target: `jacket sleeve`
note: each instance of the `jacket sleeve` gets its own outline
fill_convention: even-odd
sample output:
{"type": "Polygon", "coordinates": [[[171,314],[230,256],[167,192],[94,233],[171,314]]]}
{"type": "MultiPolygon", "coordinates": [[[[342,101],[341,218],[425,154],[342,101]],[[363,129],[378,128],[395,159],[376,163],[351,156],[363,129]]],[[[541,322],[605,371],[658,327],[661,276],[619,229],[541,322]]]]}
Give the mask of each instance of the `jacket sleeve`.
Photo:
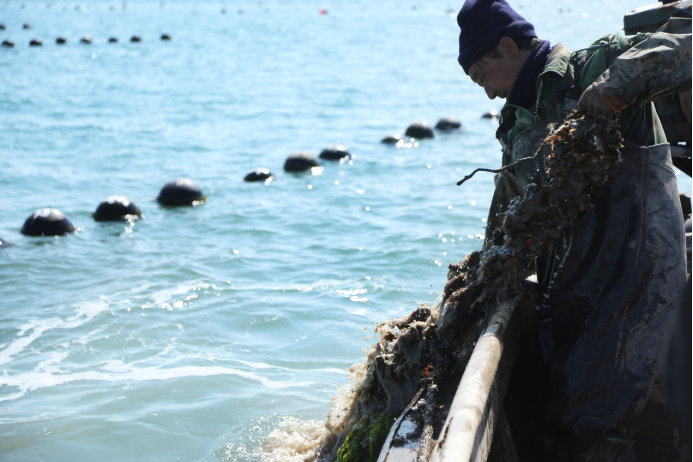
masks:
{"type": "Polygon", "coordinates": [[[613,63],[597,80],[595,84],[600,92],[614,95],[628,106],[634,106],[667,94],[677,93],[691,88],[691,19],[673,18],[659,30],[618,56],[613,63]]]}

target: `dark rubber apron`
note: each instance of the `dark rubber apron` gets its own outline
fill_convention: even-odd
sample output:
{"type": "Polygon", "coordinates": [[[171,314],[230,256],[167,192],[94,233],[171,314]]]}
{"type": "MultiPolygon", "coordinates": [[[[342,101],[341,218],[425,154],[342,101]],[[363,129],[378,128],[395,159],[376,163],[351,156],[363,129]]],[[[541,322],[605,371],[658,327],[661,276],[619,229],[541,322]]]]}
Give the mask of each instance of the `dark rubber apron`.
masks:
{"type": "Polygon", "coordinates": [[[592,211],[579,217],[557,246],[557,252],[547,269],[538,264],[540,280],[543,268],[545,303],[538,312],[537,330],[549,371],[548,423],[555,435],[552,445],[558,454],[568,454],[567,460],[595,461],[600,460],[619,460],[623,444],[619,429],[642,410],[654,381],[671,331],[675,304],[686,282],[685,237],[675,175],[668,144],[642,147],[626,142],[613,184],[596,200],[592,211]]]}

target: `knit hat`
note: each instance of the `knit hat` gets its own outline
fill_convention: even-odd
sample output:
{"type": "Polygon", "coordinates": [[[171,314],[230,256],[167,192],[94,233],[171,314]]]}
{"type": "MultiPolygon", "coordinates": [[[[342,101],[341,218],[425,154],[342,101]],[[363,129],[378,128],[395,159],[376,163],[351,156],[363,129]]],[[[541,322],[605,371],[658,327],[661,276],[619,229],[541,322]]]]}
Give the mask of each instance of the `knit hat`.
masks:
{"type": "Polygon", "coordinates": [[[504,37],[515,39],[520,38],[537,37],[533,25],[527,21],[515,11],[511,7],[505,0],[466,0],[457,17],[457,21],[460,28],[458,61],[468,75],[472,64],[499,44],[500,40],[504,37]]]}

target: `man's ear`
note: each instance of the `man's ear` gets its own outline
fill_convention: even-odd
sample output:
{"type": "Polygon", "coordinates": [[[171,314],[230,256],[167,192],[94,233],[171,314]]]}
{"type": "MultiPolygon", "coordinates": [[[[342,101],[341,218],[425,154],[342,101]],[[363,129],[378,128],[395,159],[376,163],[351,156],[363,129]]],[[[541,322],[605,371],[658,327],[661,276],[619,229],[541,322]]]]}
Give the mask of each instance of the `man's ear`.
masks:
{"type": "Polygon", "coordinates": [[[517,45],[514,40],[508,37],[503,37],[500,41],[498,46],[503,54],[511,58],[514,58],[518,56],[519,52],[517,45]]]}

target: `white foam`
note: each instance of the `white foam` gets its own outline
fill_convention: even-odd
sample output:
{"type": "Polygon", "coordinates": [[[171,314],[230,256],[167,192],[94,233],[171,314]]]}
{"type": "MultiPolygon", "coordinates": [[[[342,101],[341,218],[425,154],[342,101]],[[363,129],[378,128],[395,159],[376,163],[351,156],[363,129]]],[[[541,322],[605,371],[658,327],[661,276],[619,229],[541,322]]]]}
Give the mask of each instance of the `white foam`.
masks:
{"type": "Polygon", "coordinates": [[[276,369],[291,370],[289,369],[284,367],[271,365],[266,363],[258,362],[252,362],[241,360],[236,360],[236,362],[240,363],[249,367],[256,369],[276,369]]]}
{"type": "Polygon", "coordinates": [[[35,340],[41,336],[44,332],[58,326],[62,321],[57,318],[53,318],[43,321],[37,322],[31,327],[23,326],[18,335],[22,335],[20,338],[10,343],[7,347],[0,351],[0,365],[4,364],[9,362],[13,356],[17,355],[27,347],[35,340]],[[24,336],[24,333],[29,330],[33,331],[28,335],[24,336]]]}
{"type": "Polygon", "coordinates": [[[48,359],[40,362],[37,366],[37,370],[42,370],[46,371],[53,370],[57,369],[54,367],[47,367],[59,364],[70,355],[68,351],[52,351],[54,352],[47,353],[48,359]]]}
{"type": "Polygon", "coordinates": [[[77,311],[75,315],[67,319],[68,322],[72,322],[79,321],[80,316],[86,318],[80,322],[80,325],[84,323],[89,321],[103,312],[108,310],[109,303],[104,300],[99,301],[82,303],[76,307],[75,311],[77,311]]]}
{"type": "Polygon", "coordinates": [[[279,462],[301,462],[314,460],[317,455],[317,451],[320,447],[319,443],[323,437],[326,431],[324,423],[315,420],[305,421],[290,417],[284,420],[277,429],[273,430],[266,438],[258,456],[264,461],[279,462]]]}
{"type": "Polygon", "coordinates": [[[35,326],[35,322],[31,322],[31,323],[24,324],[20,326],[19,330],[16,335],[19,337],[23,336],[27,331],[33,329],[35,326]]]}
{"type": "Polygon", "coordinates": [[[367,289],[363,288],[362,289],[344,290],[339,289],[337,292],[340,296],[350,297],[358,295],[362,295],[367,293],[367,289]]]}
{"type": "Polygon", "coordinates": [[[324,368],[304,370],[305,369],[295,369],[279,366],[269,364],[260,362],[250,362],[242,360],[234,360],[237,362],[252,368],[257,369],[276,369],[289,371],[294,372],[324,372],[337,374],[344,375],[348,375],[348,372],[346,370],[334,368],[324,368]]]}
{"type": "Polygon", "coordinates": [[[115,372],[119,373],[128,372],[130,368],[121,360],[111,360],[108,361],[100,367],[101,370],[111,372],[115,372]]]}
{"type": "Polygon", "coordinates": [[[29,391],[61,385],[81,380],[92,381],[117,382],[127,381],[132,382],[161,381],[187,377],[203,377],[219,375],[234,375],[258,382],[267,388],[276,389],[294,387],[307,387],[312,386],[313,382],[306,381],[300,382],[274,381],[250,372],[243,371],[236,369],[218,366],[205,367],[201,366],[185,366],[165,369],[154,367],[134,369],[117,361],[109,361],[100,368],[107,372],[89,371],[56,374],[44,372],[33,372],[21,374],[0,376],[0,385],[19,388],[21,392],[0,397],[0,401],[6,401],[19,398],[29,391]]]}
{"type": "Polygon", "coordinates": [[[73,343],[81,344],[82,345],[86,345],[95,335],[105,331],[107,327],[100,327],[96,329],[95,329],[75,340],[73,340],[73,343]]]}
{"type": "Polygon", "coordinates": [[[79,305],[76,309],[76,314],[64,320],[57,318],[51,318],[43,320],[32,321],[26,324],[22,325],[17,333],[18,339],[11,342],[4,348],[0,352],[0,365],[8,363],[12,358],[20,353],[24,350],[33,342],[40,337],[47,331],[55,329],[69,329],[76,328],[90,321],[99,314],[108,310],[108,303],[100,301],[86,303],[79,305]]]}
{"type": "Polygon", "coordinates": [[[314,369],[310,371],[313,372],[325,372],[337,374],[342,375],[349,375],[348,371],[344,369],[332,368],[321,368],[319,369],[314,369]]]}
{"type": "Polygon", "coordinates": [[[156,305],[160,306],[178,301],[176,296],[187,294],[194,291],[212,289],[217,290],[219,289],[209,284],[196,281],[180,284],[176,287],[164,289],[150,294],[148,294],[148,298],[156,305]]]}
{"type": "Polygon", "coordinates": [[[26,391],[19,391],[19,392],[8,395],[7,395],[0,397],[0,402],[5,401],[10,401],[21,398],[21,397],[25,395],[26,391]]]}
{"type": "Polygon", "coordinates": [[[348,311],[349,313],[357,316],[366,317],[367,313],[367,310],[364,308],[358,308],[356,309],[349,309],[348,311]]]}

